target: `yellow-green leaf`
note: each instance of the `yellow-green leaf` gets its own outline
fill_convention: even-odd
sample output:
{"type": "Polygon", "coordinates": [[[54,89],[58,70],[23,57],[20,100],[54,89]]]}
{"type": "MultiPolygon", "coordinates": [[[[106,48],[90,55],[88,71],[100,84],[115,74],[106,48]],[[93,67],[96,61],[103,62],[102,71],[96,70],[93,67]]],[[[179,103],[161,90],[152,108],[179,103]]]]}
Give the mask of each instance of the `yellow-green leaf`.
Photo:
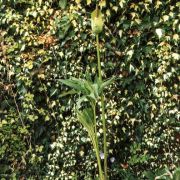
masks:
{"type": "Polygon", "coordinates": [[[101,8],[106,6],[106,0],[101,0],[99,3],[99,5],[101,8]]]}
{"type": "Polygon", "coordinates": [[[87,5],[90,5],[91,4],[91,0],[87,0],[87,5]]]}

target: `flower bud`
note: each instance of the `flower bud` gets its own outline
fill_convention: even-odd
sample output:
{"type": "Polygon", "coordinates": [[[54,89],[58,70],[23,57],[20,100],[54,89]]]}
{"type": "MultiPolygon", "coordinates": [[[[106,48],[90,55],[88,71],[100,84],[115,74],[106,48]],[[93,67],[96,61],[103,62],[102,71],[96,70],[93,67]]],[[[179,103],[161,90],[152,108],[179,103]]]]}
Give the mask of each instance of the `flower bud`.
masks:
{"type": "Polygon", "coordinates": [[[95,10],[91,13],[91,22],[92,32],[97,35],[98,34],[101,32],[102,32],[103,28],[103,23],[104,25],[103,20],[102,14],[99,8],[98,9],[98,5],[95,10]]]}

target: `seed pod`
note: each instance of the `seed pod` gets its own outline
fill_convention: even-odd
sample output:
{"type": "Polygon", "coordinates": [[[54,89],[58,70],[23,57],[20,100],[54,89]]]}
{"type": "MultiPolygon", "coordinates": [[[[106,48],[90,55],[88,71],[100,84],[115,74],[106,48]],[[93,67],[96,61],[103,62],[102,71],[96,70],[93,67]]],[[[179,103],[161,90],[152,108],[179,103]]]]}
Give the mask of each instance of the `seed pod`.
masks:
{"type": "Polygon", "coordinates": [[[92,32],[97,35],[98,34],[101,32],[102,32],[103,28],[103,19],[102,14],[99,8],[98,7],[97,5],[96,8],[91,14],[91,22],[92,32]]]}

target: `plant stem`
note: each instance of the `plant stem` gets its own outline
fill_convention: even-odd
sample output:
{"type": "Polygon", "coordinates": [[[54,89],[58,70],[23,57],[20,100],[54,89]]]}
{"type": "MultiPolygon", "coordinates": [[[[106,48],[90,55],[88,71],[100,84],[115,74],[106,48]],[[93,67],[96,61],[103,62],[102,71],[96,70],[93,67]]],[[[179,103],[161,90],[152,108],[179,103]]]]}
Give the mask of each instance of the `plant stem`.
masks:
{"type": "Polygon", "coordinates": [[[93,134],[91,137],[94,148],[96,155],[98,165],[99,173],[100,180],[104,180],[103,173],[101,165],[100,156],[99,150],[99,146],[95,135],[95,137],[93,137],[93,134]]]}
{"type": "MultiPolygon", "coordinates": [[[[108,179],[107,178],[107,146],[106,131],[106,126],[105,113],[105,109],[104,98],[103,93],[102,91],[101,97],[101,101],[102,115],[103,131],[103,142],[104,148],[103,146],[104,152],[104,180],[108,179]]],[[[99,37],[100,36],[96,35],[96,43],[97,51],[98,67],[98,72],[100,83],[102,83],[102,74],[101,67],[100,54],[99,41],[99,37]]]]}
{"type": "Polygon", "coordinates": [[[107,178],[107,146],[106,131],[106,127],[105,112],[104,97],[105,96],[101,95],[101,101],[102,111],[102,115],[103,129],[103,135],[104,149],[104,176],[105,176],[104,180],[108,179],[107,178]]]}
{"type": "Polygon", "coordinates": [[[104,180],[103,175],[103,173],[101,165],[100,157],[99,146],[98,141],[97,130],[96,115],[96,105],[93,105],[92,103],[93,112],[94,122],[94,127],[95,125],[94,130],[95,133],[93,134],[95,134],[94,141],[93,145],[95,150],[98,164],[99,173],[100,179],[104,180]]]}
{"type": "Polygon", "coordinates": [[[98,143],[97,131],[97,127],[96,114],[96,103],[94,106],[92,103],[91,107],[92,105],[93,110],[94,124],[94,129],[96,137],[97,143],[98,143]]]}
{"type": "Polygon", "coordinates": [[[98,73],[99,79],[102,83],[102,76],[101,67],[100,54],[99,40],[99,36],[97,34],[96,37],[96,47],[97,53],[98,67],[98,73]]]}

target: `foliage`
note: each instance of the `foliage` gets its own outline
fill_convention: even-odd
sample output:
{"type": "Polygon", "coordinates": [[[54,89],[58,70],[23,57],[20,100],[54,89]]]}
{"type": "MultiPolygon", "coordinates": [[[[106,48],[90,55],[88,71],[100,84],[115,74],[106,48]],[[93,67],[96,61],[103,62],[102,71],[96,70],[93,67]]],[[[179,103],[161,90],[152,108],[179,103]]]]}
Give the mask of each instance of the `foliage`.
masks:
{"type": "MultiPolygon", "coordinates": [[[[91,33],[90,20],[90,15],[96,4],[95,0],[80,1],[76,0],[67,1],[61,0],[50,0],[46,1],[38,0],[0,0],[0,116],[0,176],[6,178],[10,177],[40,179],[44,177],[61,179],[76,176],[80,179],[97,176],[97,166],[94,155],[91,149],[90,141],[82,127],[76,122],[76,116],[74,110],[74,102],[78,99],[78,95],[72,96],[75,92],[70,91],[64,96],[68,88],[60,83],[59,79],[64,79],[72,77],[85,79],[85,72],[89,70],[94,80],[97,69],[96,61],[95,36],[91,33]]],[[[138,179],[144,176],[143,172],[148,170],[153,173],[167,165],[171,173],[179,164],[179,144],[180,140],[178,114],[178,86],[179,74],[178,69],[179,51],[179,1],[159,0],[155,1],[145,0],[136,1],[130,0],[116,0],[110,1],[100,0],[99,2],[102,9],[103,18],[105,23],[104,32],[99,35],[104,79],[114,76],[119,78],[105,90],[105,104],[107,108],[107,137],[109,153],[108,163],[111,179],[131,177],[138,179]],[[115,161],[111,162],[113,156],[115,161]]],[[[97,129],[100,142],[102,138],[101,122],[99,122],[97,129]]]]}

